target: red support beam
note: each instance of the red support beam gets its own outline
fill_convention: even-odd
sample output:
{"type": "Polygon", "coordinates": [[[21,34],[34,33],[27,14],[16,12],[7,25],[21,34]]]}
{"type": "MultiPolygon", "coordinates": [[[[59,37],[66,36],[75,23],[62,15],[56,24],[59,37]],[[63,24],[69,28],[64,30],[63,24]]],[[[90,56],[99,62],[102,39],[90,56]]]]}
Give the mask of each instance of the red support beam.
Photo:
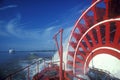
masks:
{"type": "Polygon", "coordinates": [[[81,53],[78,49],[77,54],[78,55],[80,55],[85,61],[86,53],[85,54],[81,53]]]}
{"type": "Polygon", "coordinates": [[[70,45],[71,45],[73,49],[76,49],[77,43],[76,43],[72,41],[71,43],[70,41],[70,45]]]}
{"type": "Polygon", "coordinates": [[[74,57],[74,51],[69,51],[68,53],[73,59],[74,57]]]}
{"type": "Polygon", "coordinates": [[[84,62],[84,60],[80,59],[81,58],[76,57],[76,62],[80,62],[78,63],[83,64],[84,62]]]}
{"type": "Polygon", "coordinates": [[[62,65],[63,61],[63,52],[62,39],[63,29],[60,29],[58,33],[55,34],[53,38],[55,39],[55,41],[59,54],[60,59],[60,63],[59,72],[60,80],[61,80],[65,79],[63,77],[62,65]],[[57,37],[59,34],[60,36],[60,45],[58,44],[57,37]]]}
{"type": "Polygon", "coordinates": [[[87,46],[89,49],[90,50],[91,50],[91,46],[89,42],[86,37],[86,35],[83,40],[86,42],[87,46]]]}
{"type": "Polygon", "coordinates": [[[92,41],[94,47],[96,44],[96,42],[93,35],[91,31],[87,34],[90,36],[90,37],[92,41]]]}
{"type": "Polygon", "coordinates": [[[71,65],[72,66],[73,66],[73,62],[71,61],[67,61],[67,64],[71,65]]]}
{"type": "Polygon", "coordinates": [[[102,53],[110,55],[115,57],[119,59],[120,59],[120,54],[117,52],[113,50],[109,49],[105,48],[107,49],[103,49],[95,50],[97,51],[93,52],[93,55],[92,53],[90,57],[89,55],[87,62],[86,60],[86,66],[84,66],[86,70],[88,67],[90,62],[93,58],[94,57],[97,55],[101,54],[102,53]]]}
{"type": "Polygon", "coordinates": [[[87,52],[87,48],[86,50],[85,45],[84,47],[82,43],[80,43],[80,47],[82,48],[84,52],[87,52]]]}
{"type": "Polygon", "coordinates": [[[106,5],[106,7],[104,19],[108,19],[109,15],[108,14],[108,8],[109,10],[108,1],[110,0],[104,0],[104,1],[106,5]]]}
{"type": "Polygon", "coordinates": [[[102,40],[101,36],[100,27],[98,26],[94,29],[96,29],[98,40],[98,42],[101,46],[102,44],[102,40]]]}
{"type": "Polygon", "coordinates": [[[80,32],[81,33],[82,33],[81,24],[79,22],[76,27],[77,27],[80,32]]]}
{"type": "Polygon", "coordinates": [[[116,28],[116,32],[114,38],[114,43],[117,44],[118,44],[120,37],[120,22],[116,22],[116,26],[117,26],[116,28]]]}
{"type": "Polygon", "coordinates": [[[105,26],[106,29],[105,32],[105,38],[106,44],[109,44],[110,42],[110,23],[105,23],[106,28],[105,26]]]}
{"type": "Polygon", "coordinates": [[[75,33],[74,31],[73,36],[76,40],[76,42],[78,42],[81,36],[79,33],[75,33]]]}

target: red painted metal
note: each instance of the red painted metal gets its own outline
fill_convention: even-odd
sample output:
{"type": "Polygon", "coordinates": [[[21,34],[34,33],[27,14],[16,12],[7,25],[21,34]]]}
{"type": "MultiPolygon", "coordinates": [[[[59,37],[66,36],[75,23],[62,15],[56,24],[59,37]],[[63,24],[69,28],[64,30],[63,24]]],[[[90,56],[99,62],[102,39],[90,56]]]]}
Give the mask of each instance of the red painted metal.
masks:
{"type": "MultiPolygon", "coordinates": [[[[114,42],[116,45],[119,44],[120,36],[120,27],[117,27],[115,35],[114,42]]],[[[116,22],[116,26],[120,26],[120,22],[116,22]]]]}
{"type": "Polygon", "coordinates": [[[67,61],[67,67],[69,68],[71,65],[71,72],[73,72],[73,74],[77,76],[78,75],[82,75],[80,74],[84,73],[84,76],[88,70],[88,66],[90,61],[91,61],[93,57],[104,52],[107,54],[117,57],[119,60],[120,54],[120,36],[119,31],[120,33],[120,26],[119,28],[120,22],[120,14],[118,13],[114,15],[115,12],[112,12],[112,11],[117,10],[118,10],[115,4],[116,1],[110,2],[113,0],[93,0],[92,3],[92,5],[85,11],[82,14],[76,23],[73,29],[72,30],[69,40],[68,46],[67,61]],[[96,5],[100,3],[104,3],[105,5],[105,7],[100,7],[96,5]],[[89,12],[91,12],[94,14],[92,15],[88,15],[89,12]],[[82,20],[86,21],[83,23],[81,23],[82,20]],[[83,71],[78,71],[78,68],[82,70],[83,71]],[[75,29],[79,30],[79,33],[75,31],[77,30],[75,29]],[[70,56],[73,60],[70,60],[69,57],[70,56]],[[73,41],[72,39],[73,38],[77,41],[73,41]],[[112,10],[111,12],[110,9],[112,9],[112,10]],[[96,34],[94,33],[95,31],[96,33],[96,34]],[[112,5],[113,7],[110,6],[112,5]],[[71,49],[72,48],[74,49],[71,49]]]}
{"type": "MultiPolygon", "coordinates": [[[[83,80],[83,77],[79,77],[79,75],[84,76],[85,76],[87,72],[89,69],[88,67],[90,62],[93,58],[94,57],[99,54],[103,54],[103,53],[111,55],[119,59],[120,59],[120,19],[120,14],[115,14],[114,10],[119,10],[117,9],[116,9],[116,5],[114,1],[115,0],[97,0],[93,0],[91,6],[85,11],[82,14],[76,23],[70,35],[68,46],[67,60],[67,64],[66,65],[68,69],[70,66],[70,70],[68,71],[64,71],[63,73],[63,54],[62,37],[63,29],[60,29],[58,33],[56,33],[54,37],[55,41],[58,51],[60,59],[60,66],[48,67],[44,65],[45,69],[40,72],[39,71],[39,64],[40,63],[34,62],[37,63],[37,69],[38,73],[33,77],[33,80],[39,80],[42,75],[47,71],[52,70],[58,70],[59,68],[59,75],[57,75],[53,77],[51,77],[52,80],[56,80],[56,79],[60,78],[60,80],[70,80],[74,78],[78,79],[79,80],[83,80]],[[101,2],[105,4],[105,8],[97,6],[97,4],[101,3],[101,2]],[[58,44],[58,39],[57,41],[58,35],[60,35],[60,41],[58,44]],[[89,11],[93,13],[93,15],[88,15],[89,11]],[[80,22],[84,19],[84,23],[80,22]],[[74,38],[76,40],[71,40],[74,38]],[[112,5],[110,4],[113,4],[113,8],[112,5]],[[111,1],[112,1],[114,2],[112,3],[111,1]],[[113,9],[112,10],[112,11],[109,10],[113,9]],[[95,30],[96,34],[94,32],[95,30]],[[70,60],[69,58],[70,56],[70,60]]],[[[30,80],[29,71],[29,69],[31,65],[28,66],[14,73],[7,76],[9,79],[10,80],[12,79],[12,76],[19,72],[23,70],[28,69],[28,80],[30,80]]],[[[43,78],[45,79],[43,80],[48,80],[50,79],[49,76],[47,76],[43,78]]],[[[53,62],[48,63],[51,65],[53,62]]],[[[65,70],[65,66],[64,64],[64,68],[65,70]]],[[[45,60],[44,63],[45,65],[45,60]]]]}
{"type": "Polygon", "coordinates": [[[71,43],[70,41],[70,45],[74,48],[72,49],[75,49],[77,45],[77,43],[72,41],[71,43]]]}
{"type": "Polygon", "coordinates": [[[95,28],[97,32],[98,41],[99,45],[102,45],[102,39],[101,38],[100,27],[98,26],[95,28]]]}
{"type": "Polygon", "coordinates": [[[60,67],[59,71],[60,75],[59,73],[60,79],[61,80],[63,80],[63,75],[64,77],[63,72],[63,67],[62,69],[63,64],[62,66],[63,60],[63,52],[62,39],[63,29],[60,29],[59,32],[57,32],[53,38],[55,39],[55,42],[59,53],[60,63],[60,67]],[[60,33],[60,45],[58,44],[57,37],[60,33]]]}
{"type": "Polygon", "coordinates": [[[93,58],[94,57],[99,54],[104,54],[102,53],[107,54],[108,54],[113,56],[119,59],[120,61],[120,54],[117,52],[106,48],[104,49],[100,49],[94,52],[93,52],[92,56],[89,56],[88,60],[86,62],[87,66],[86,64],[86,68],[88,68],[90,62],[93,58]]]}
{"type": "Polygon", "coordinates": [[[47,80],[58,80],[59,78],[59,74],[52,76],[51,77],[49,72],[54,71],[55,71],[59,73],[59,66],[55,65],[54,64],[54,63],[58,63],[58,61],[54,62],[52,62],[51,64],[51,62],[47,64],[52,65],[45,68],[34,76],[33,79],[34,80],[40,80],[38,79],[47,80]]]}
{"type": "Polygon", "coordinates": [[[105,39],[107,45],[107,42],[109,45],[110,35],[109,37],[110,33],[110,24],[108,23],[104,24],[107,26],[106,29],[106,34],[105,32],[106,39],[105,37],[106,41],[105,39]]]}

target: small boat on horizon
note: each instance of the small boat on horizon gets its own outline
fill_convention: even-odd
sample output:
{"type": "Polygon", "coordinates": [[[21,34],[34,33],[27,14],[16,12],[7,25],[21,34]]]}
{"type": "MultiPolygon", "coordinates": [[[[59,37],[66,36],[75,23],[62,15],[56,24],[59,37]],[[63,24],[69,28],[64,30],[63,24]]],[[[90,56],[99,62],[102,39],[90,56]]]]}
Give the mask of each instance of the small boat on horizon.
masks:
{"type": "Polygon", "coordinates": [[[8,53],[9,51],[9,54],[11,54],[15,53],[15,50],[13,49],[9,49],[8,53]]]}

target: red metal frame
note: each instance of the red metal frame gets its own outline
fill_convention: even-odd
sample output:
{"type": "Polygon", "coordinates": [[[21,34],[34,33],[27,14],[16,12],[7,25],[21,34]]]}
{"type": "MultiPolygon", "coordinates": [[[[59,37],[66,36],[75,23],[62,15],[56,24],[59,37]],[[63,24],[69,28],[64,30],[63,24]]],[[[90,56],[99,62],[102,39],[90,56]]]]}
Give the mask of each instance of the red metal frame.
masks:
{"type": "Polygon", "coordinates": [[[59,32],[56,33],[53,38],[55,39],[55,42],[58,50],[60,61],[60,67],[59,72],[60,74],[59,73],[60,79],[61,80],[63,80],[63,75],[64,77],[63,72],[62,66],[63,60],[63,52],[62,39],[63,29],[60,29],[59,32]],[[60,46],[58,43],[57,37],[60,33],[60,46]]]}
{"type": "Polygon", "coordinates": [[[119,31],[120,33],[120,26],[119,28],[120,22],[120,14],[116,16],[112,16],[115,18],[108,17],[113,13],[109,13],[110,11],[109,6],[109,2],[112,0],[93,0],[92,5],[85,11],[83,13],[78,20],[75,25],[73,29],[72,30],[69,40],[68,46],[67,61],[68,61],[66,65],[68,66],[66,67],[72,66],[71,73],[77,76],[78,75],[82,75],[84,76],[88,70],[88,66],[90,61],[91,61],[93,57],[99,54],[102,54],[102,50],[104,50],[106,53],[107,54],[117,57],[119,60],[120,54],[120,45],[119,41],[120,37],[119,31]],[[99,7],[96,5],[101,2],[102,2],[106,5],[105,8],[99,7]],[[93,14],[92,16],[88,15],[88,14],[90,11],[94,13],[93,14]],[[69,56],[71,56],[73,60],[72,62],[69,58],[69,56]],[[81,20],[84,20],[85,22],[86,23],[81,23],[81,20]],[[79,69],[82,70],[78,72],[75,70],[79,69]],[[112,28],[116,30],[111,31],[112,28]],[[93,32],[97,32],[95,33],[93,35],[93,32]],[[113,38],[112,34],[113,35],[115,36],[113,38]],[[79,32],[77,31],[75,30],[79,30],[79,32]],[[71,39],[74,38],[75,40],[71,39]],[[116,34],[113,34],[114,32],[116,34]],[[112,40],[111,39],[112,36],[112,40]],[[102,49],[100,49],[101,47],[102,49]],[[71,49],[72,48],[74,49],[71,49]]]}
{"type": "MultiPolygon", "coordinates": [[[[110,8],[109,4],[111,0],[93,0],[91,5],[88,9],[84,11],[78,20],[75,24],[70,35],[68,46],[67,60],[67,64],[66,65],[68,69],[69,65],[71,67],[70,71],[67,71],[67,68],[63,75],[63,54],[62,37],[63,29],[60,29],[58,33],[56,33],[54,37],[55,41],[58,51],[60,59],[60,67],[56,66],[56,68],[59,68],[59,76],[60,80],[65,80],[63,79],[70,80],[69,76],[73,78],[77,78],[78,80],[82,80],[84,79],[78,76],[79,75],[83,76],[87,74],[89,64],[93,57],[94,57],[99,54],[103,54],[103,53],[111,55],[119,59],[120,59],[120,21],[120,14],[116,14],[114,17],[114,14],[110,13],[109,8],[110,8]],[[96,5],[102,2],[105,4],[105,8],[99,7],[96,5]],[[90,11],[94,13],[93,14],[92,16],[88,15],[88,14],[90,11]],[[58,35],[60,35],[60,41],[58,44],[58,39],[57,41],[58,35]],[[83,19],[85,23],[81,23],[81,22],[83,19]],[[69,57],[70,56],[73,60],[70,60],[69,57]],[[113,18],[110,17],[112,16],[113,18]],[[75,40],[72,39],[74,38],[75,40]],[[79,29],[79,33],[78,31],[79,29]],[[111,30],[112,29],[114,30],[111,30]]],[[[28,71],[28,80],[30,80],[29,72],[30,66],[37,63],[37,68],[39,73],[39,63],[36,62],[32,64],[7,76],[7,77],[10,80],[12,79],[12,76],[21,71],[27,69],[28,71]]],[[[41,73],[51,69],[53,69],[54,68],[46,67],[41,73]]],[[[41,74],[37,74],[35,77],[35,80],[38,80],[40,75],[41,74]]],[[[46,80],[48,79],[46,76],[46,80]]],[[[112,9],[114,9],[113,7],[112,9]]],[[[45,65],[44,66],[45,68],[45,65]]]]}
{"type": "MultiPolygon", "coordinates": [[[[100,0],[98,0],[94,2],[89,8],[84,11],[80,17],[75,24],[74,28],[73,28],[71,33],[70,36],[68,46],[68,51],[67,55],[70,55],[69,54],[69,46],[71,46],[70,43],[72,39],[73,35],[74,32],[76,31],[74,30],[78,28],[80,31],[81,33],[82,31],[82,29],[80,24],[79,23],[81,19],[82,21],[82,19],[87,12],[91,10],[90,9],[96,5],[96,4],[100,2],[100,0]]],[[[67,62],[68,60],[68,56],[67,57],[67,62]]],[[[74,62],[73,65],[74,66],[75,66],[74,62]]],[[[67,65],[66,65],[67,67],[69,66],[67,65]]]]}
{"type": "Polygon", "coordinates": [[[49,80],[50,79],[50,80],[53,79],[53,80],[56,80],[57,77],[57,80],[58,80],[59,77],[59,74],[52,77],[50,77],[49,75],[46,75],[44,76],[44,74],[46,74],[46,73],[54,70],[56,70],[57,72],[59,71],[59,66],[57,65],[57,63],[59,63],[60,61],[55,61],[55,62],[47,62],[46,64],[48,64],[48,67],[46,67],[44,69],[36,74],[36,75],[35,74],[32,80],[38,80],[41,79],[42,76],[42,79],[44,79],[44,80],[49,80]],[[56,65],[55,64],[56,64],[56,65]],[[51,66],[50,66],[51,65],[51,66]]]}
{"type": "MultiPolygon", "coordinates": [[[[88,56],[88,57],[85,63],[86,63],[85,68],[86,70],[89,66],[90,61],[94,58],[92,57],[94,57],[99,54],[104,54],[102,53],[107,54],[108,54],[117,58],[120,60],[120,53],[119,55],[120,51],[116,50],[118,51],[112,49],[115,49],[111,47],[99,47],[99,50],[98,48],[91,53],[92,56],[88,56]]],[[[86,72],[85,71],[85,73],[86,73],[86,72]]]]}
{"type": "MultiPolygon", "coordinates": [[[[106,44],[102,45],[101,41],[102,42],[102,40],[101,37],[99,37],[98,41],[99,40],[100,44],[94,45],[94,47],[90,48],[91,50],[90,50],[92,52],[96,48],[100,46],[111,46],[111,47],[115,47],[117,50],[120,50],[120,45],[115,45],[115,43],[114,42],[117,42],[118,44],[119,36],[120,36],[120,34],[117,34],[120,31],[120,29],[119,29],[120,27],[117,27],[116,33],[114,39],[116,39],[116,41],[112,42],[112,44],[110,43],[110,41],[109,41],[109,44],[108,41],[106,41],[106,44]],[[116,37],[118,37],[116,38],[116,37]],[[119,30],[119,31],[118,31],[119,30]]],[[[72,62],[75,63],[77,59],[76,57],[77,57],[77,51],[79,50],[79,45],[80,45],[80,43],[81,43],[82,39],[84,39],[84,38],[86,34],[89,34],[90,29],[92,30],[92,27],[85,32],[84,35],[81,37],[81,39],[79,40],[79,42],[78,42],[78,47],[76,47],[76,51],[75,51],[74,57],[75,57],[75,60],[72,62]]],[[[119,19],[113,19],[112,20],[111,19],[106,21],[108,23],[108,22],[113,21],[117,22],[117,23],[120,23],[120,20],[119,19]],[[119,20],[119,21],[118,21],[119,20]]],[[[120,54],[117,54],[117,56],[114,57],[117,57],[120,56],[120,54]]],[[[87,58],[87,55],[89,55],[90,54],[90,52],[86,55],[87,58]]],[[[74,68],[77,68],[75,67],[76,65],[75,64],[73,65],[74,66],[74,68]]],[[[106,34],[104,35],[109,34],[107,33],[108,31],[106,31],[106,34]]],[[[108,38],[108,36],[110,37],[109,35],[106,36],[106,38],[108,38]]],[[[101,36],[100,32],[99,32],[99,36],[101,36]]],[[[91,47],[90,44],[88,42],[89,46],[91,47]]],[[[108,54],[111,54],[108,52],[108,54]]],[[[101,23],[103,25],[103,23],[101,23]]],[[[93,26],[94,28],[95,26],[93,26]]],[[[105,25],[108,26],[108,25],[105,25]]],[[[98,26],[97,29],[98,29],[98,26]]],[[[105,39],[108,40],[108,39],[105,39]]],[[[120,52],[117,52],[120,53],[120,52]]],[[[100,25],[100,24],[99,24],[100,25]]],[[[110,30],[110,29],[109,29],[110,30]]],[[[100,30],[99,30],[100,31],[100,30]]],[[[80,61],[81,62],[81,61],[80,61]]],[[[85,74],[85,73],[84,74],[85,74]]]]}
{"type": "MultiPolygon", "coordinates": [[[[36,65],[37,71],[35,76],[34,74],[33,80],[37,80],[40,79],[40,75],[44,74],[44,72],[51,70],[55,69],[53,68],[58,69],[59,67],[59,75],[57,78],[57,75],[53,77],[53,79],[58,78],[60,78],[60,80],[63,80],[64,78],[63,69],[62,65],[63,67],[63,63],[64,65],[64,69],[65,69],[65,64],[64,64],[63,59],[63,50],[62,41],[62,37],[63,29],[60,29],[60,30],[54,37],[58,50],[60,59],[60,66],[58,67],[59,66],[50,67],[45,65],[46,63],[44,59],[43,58],[44,62],[43,60],[44,66],[44,71],[43,69],[40,73],[39,70],[40,63],[39,62],[40,60],[37,61],[19,70],[11,74],[10,74],[3,79],[4,80],[5,79],[12,80],[12,76],[16,75],[14,74],[18,74],[18,73],[23,71],[27,69],[27,80],[31,80],[30,77],[30,68],[32,65],[36,65]],[[60,34],[60,47],[57,40],[57,35],[60,34]]],[[[53,63],[57,63],[56,62],[52,62],[52,61],[47,64],[52,65],[53,63]]],[[[45,80],[48,80],[49,78],[50,77],[46,77],[45,80]]],[[[58,61],[57,62],[58,64],[58,61]]]]}

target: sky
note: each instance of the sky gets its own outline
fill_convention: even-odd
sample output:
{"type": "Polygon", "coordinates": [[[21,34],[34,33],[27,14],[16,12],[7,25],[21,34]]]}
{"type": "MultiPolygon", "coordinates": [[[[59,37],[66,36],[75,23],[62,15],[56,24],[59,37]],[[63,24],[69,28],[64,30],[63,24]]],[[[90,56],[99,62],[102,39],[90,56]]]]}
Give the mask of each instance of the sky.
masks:
{"type": "MultiPolygon", "coordinates": [[[[91,1],[92,0],[0,0],[0,51],[7,51],[11,48],[12,48],[18,51],[22,50],[23,51],[40,50],[44,50],[55,49],[55,44],[53,38],[54,34],[60,29],[62,28],[64,29],[63,36],[63,41],[64,45],[65,43],[67,44],[69,36],[70,36],[70,32],[72,29],[75,23],[80,16],[83,11],[90,5],[91,1]]],[[[104,55],[102,57],[100,56],[96,58],[94,58],[95,60],[94,64],[99,68],[100,66],[104,64],[109,65],[109,61],[112,65],[118,65],[119,67],[120,62],[119,60],[111,59],[112,58],[108,56],[106,57],[111,58],[106,63],[100,62],[104,55]],[[114,61],[110,61],[111,60],[116,60],[114,61]]],[[[114,71],[120,71],[119,69],[117,70],[114,69],[119,68],[114,66],[113,67],[109,69],[105,66],[103,66],[104,69],[108,69],[108,71],[114,72],[116,75],[120,75],[114,71]]]]}
{"type": "Polygon", "coordinates": [[[80,16],[84,9],[85,10],[91,2],[91,0],[50,0],[0,0],[0,51],[4,51],[9,49],[12,48],[16,50],[42,50],[55,49],[55,46],[53,38],[54,34],[61,28],[65,29],[64,30],[63,37],[63,42],[68,36],[69,38],[69,34],[75,23],[80,16]]]}

